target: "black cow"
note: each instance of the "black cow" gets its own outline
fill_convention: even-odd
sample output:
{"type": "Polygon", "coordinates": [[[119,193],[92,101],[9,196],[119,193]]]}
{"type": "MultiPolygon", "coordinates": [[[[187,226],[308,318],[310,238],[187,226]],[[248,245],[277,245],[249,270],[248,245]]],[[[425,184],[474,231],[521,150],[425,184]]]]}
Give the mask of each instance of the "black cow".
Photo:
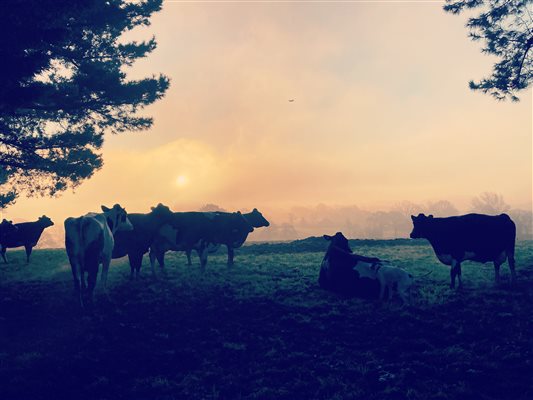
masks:
{"type": "Polygon", "coordinates": [[[7,248],[12,248],[24,246],[25,248],[27,259],[27,263],[29,263],[29,259],[33,248],[38,242],[44,229],[54,224],[51,219],[44,215],[37,220],[38,221],[14,224],[18,231],[5,235],[1,240],[1,254],[6,264],[7,263],[6,254],[7,248]]]}
{"type": "Polygon", "coordinates": [[[114,239],[115,242],[112,254],[113,259],[122,257],[128,255],[131,273],[130,278],[137,278],[140,272],[143,256],[149,249],[160,228],[171,220],[173,214],[168,207],[160,203],[156,207],[152,207],[151,212],[146,214],[138,213],[128,213],[128,218],[133,226],[133,230],[116,232],[114,239]]]}
{"type": "Polygon", "coordinates": [[[372,298],[377,299],[380,292],[380,284],[378,280],[374,269],[371,268],[372,265],[380,262],[379,258],[361,256],[353,253],[346,238],[341,232],[337,232],[334,236],[323,235],[330,243],[322,262],[318,281],[320,286],[324,289],[346,296],[355,296],[365,298],[372,298]]]}
{"type": "MultiPolygon", "coordinates": [[[[248,234],[252,232],[254,228],[265,227],[271,225],[255,207],[252,212],[240,214],[241,213],[213,212],[216,216],[213,223],[217,224],[217,237],[213,239],[219,244],[226,245],[228,254],[227,265],[231,267],[234,263],[234,249],[241,247],[247,239],[248,234]],[[239,213],[248,224],[243,223],[242,219],[234,216],[239,213]]],[[[191,256],[192,248],[186,251],[188,261],[188,265],[191,265],[191,256]]]]}
{"type": "Polygon", "coordinates": [[[438,259],[444,264],[452,266],[450,273],[451,279],[450,286],[454,289],[456,275],[461,288],[461,261],[470,260],[484,263],[493,261],[495,270],[495,282],[499,283],[499,267],[507,258],[513,283],[515,279],[515,261],[514,257],[515,249],[516,228],[514,223],[506,213],[496,216],[491,216],[479,214],[472,214],[442,218],[435,218],[431,215],[420,214],[416,217],[411,215],[413,223],[413,230],[410,235],[411,238],[425,238],[430,242],[438,259]]]}
{"type": "Polygon", "coordinates": [[[202,269],[205,269],[207,262],[208,246],[214,243],[214,233],[215,227],[214,223],[215,213],[193,212],[177,212],[173,214],[171,221],[160,228],[150,248],[150,258],[152,273],[155,273],[154,265],[157,258],[160,267],[164,267],[164,255],[168,250],[177,251],[187,251],[191,249],[196,250],[199,255],[202,269]]]}

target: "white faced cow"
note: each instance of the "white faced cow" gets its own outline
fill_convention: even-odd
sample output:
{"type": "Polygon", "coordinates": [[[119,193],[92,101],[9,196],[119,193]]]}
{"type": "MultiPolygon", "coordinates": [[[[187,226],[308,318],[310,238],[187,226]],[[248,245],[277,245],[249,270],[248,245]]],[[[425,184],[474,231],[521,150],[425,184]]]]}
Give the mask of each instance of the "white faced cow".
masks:
{"type": "Polygon", "coordinates": [[[102,263],[102,282],[105,290],[107,279],[107,275],[114,245],[114,234],[118,231],[132,231],[133,227],[127,216],[126,210],[116,203],[112,208],[101,206],[103,213],[89,213],[83,216],[76,218],[71,217],[66,219],[64,223],[65,229],[65,241],[67,254],[71,265],[75,289],[79,294],[80,304],[83,308],[83,298],[86,287],[84,275],[87,271],[87,297],[90,302],[92,298],[92,293],[96,284],[99,264],[102,263]]]}
{"type": "Polygon", "coordinates": [[[515,224],[507,214],[503,214],[496,216],[491,216],[479,214],[472,214],[443,218],[435,218],[431,215],[420,214],[416,217],[411,215],[413,223],[413,230],[410,235],[411,238],[425,238],[430,242],[438,259],[444,264],[451,266],[451,288],[455,288],[455,278],[458,277],[460,287],[462,286],[461,277],[461,262],[467,260],[477,261],[482,263],[493,262],[495,270],[495,282],[499,283],[499,267],[507,258],[513,282],[515,278],[515,258],[514,260],[516,229],[515,224]]]}

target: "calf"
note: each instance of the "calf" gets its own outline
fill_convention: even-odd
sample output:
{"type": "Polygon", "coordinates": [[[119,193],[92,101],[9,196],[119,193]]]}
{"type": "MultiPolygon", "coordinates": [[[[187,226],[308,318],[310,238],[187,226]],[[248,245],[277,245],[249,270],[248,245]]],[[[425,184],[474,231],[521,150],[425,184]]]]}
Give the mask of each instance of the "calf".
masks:
{"type": "Polygon", "coordinates": [[[6,252],[7,248],[12,248],[24,246],[27,258],[27,263],[29,263],[30,256],[33,248],[38,242],[44,229],[54,225],[51,219],[44,215],[36,221],[32,222],[27,222],[15,224],[17,231],[10,234],[6,234],[3,238],[0,239],[2,257],[5,263],[7,263],[6,252]]]}
{"type": "Polygon", "coordinates": [[[102,282],[105,290],[108,271],[114,245],[114,235],[120,231],[132,230],[133,226],[128,219],[126,211],[119,204],[115,204],[112,209],[102,206],[103,213],[89,213],[78,218],[70,217],[64,221],[65,233],[65,245],[72,271],[75,289],[79,296],[80,306],[84,306],[84,296],[86,293],[90,303],[92,295],[96,283],[99,265],[102,264],[102,282]],[[85,282],[85,272],[87,272],[87,289],[85,282]]]}
{"type": "Polygon", "coordinates": [[[411,303],[411,296],[412,286],[414,282],[414,279],[412,275],[400,268],[392,265],[377,263],[371,267],[375,272],[377,278],[380,284],[380,291],[379,298],[383,300],[386,287],[388,290],[388,294],[389,302],[392,298],[393,290],[395,287],[404,304],[407,304],[411,303]]]}
{"type": "Polygon", "coordinates": [[[115,244],[113,249],[112,258],[119,258],[127,255],[129,260],[130,268],[130,279],[138,278],[142,264],[142,260],[145,253],[147,253],[160,228],[171,220],[173,214],[167,206],[160,203],[155,207],[151,207],[151,212],[146,214],[136,213],[132,213],[128,214],[128,218],[133,226],[133,230],[117,232],[115,236],[115,244]]]}
{"type": "Polygon", "coordinates": [[[437,257],[443,264],[451,266],[450,277],[450,287],[455,288],[455,277],[459,279],[459,287],[462,287],[461,274],[461,262],[467,260],[477,261],[482,263],[493,262],[495,271],[495,282],[499,284],[499,272],[500,266],[507,258],[513,283],[516,277],[514,256],[515,248],[516,228],[514,223],[506,213],[496,216],[491,216],[479,214],[472,214],[443,218],[435,218],[431,215],[420,214],[417,216],[411,216],[413,223],[413,230],[410,235],[411,238],[424,238],[429,241],[437,257]]]}

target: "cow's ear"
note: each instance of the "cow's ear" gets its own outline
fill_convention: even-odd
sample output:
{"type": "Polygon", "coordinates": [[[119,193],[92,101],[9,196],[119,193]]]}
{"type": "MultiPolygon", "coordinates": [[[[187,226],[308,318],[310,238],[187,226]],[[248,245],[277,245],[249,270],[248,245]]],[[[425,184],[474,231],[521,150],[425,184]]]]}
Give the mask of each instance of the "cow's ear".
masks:
{"type": "Polygon", "coordinates": [[[255,208],[254,207],[253,212],[258,212],[258,210],[259,209],[255,208]]]}
{"type": "Polygon", "coordinates": [[[111,211],[111,209],[103,205],[102,204],[101,208],[103,212],[107,212],[111,211]]]}
{"type": "Polygon", "coordinates": [[[324,234],[326,235],[323,235],[323,238],[329,241],[331,241],[332,237],[333,236],[328,235],[324,234]]]}
{"type": "Polygon", "coordinates": [[[416,217],[413,215],[411,215],[412,222],[413,221],[415,221],[416,217]]]}
{"type": "Polygon", "coordinates": [[[433,215],[430,214],[428,217],[429,218],[433,218],[433,215]]]}
{"type": "Polygon", "coordinates": [[[241,215],[241,212],[239,211],[237,211],[237,214],[241,215]]]}

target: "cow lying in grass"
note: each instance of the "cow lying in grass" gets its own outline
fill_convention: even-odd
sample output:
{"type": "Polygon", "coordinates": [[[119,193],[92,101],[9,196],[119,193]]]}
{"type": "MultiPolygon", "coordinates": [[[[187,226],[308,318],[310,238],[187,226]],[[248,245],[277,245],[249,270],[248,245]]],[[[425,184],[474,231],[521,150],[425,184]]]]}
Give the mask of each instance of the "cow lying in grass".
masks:
{"type": "Polygon", "coordinates": [[[323,235],[330,243],[322,262],[319,277],[319,285],[325,289],[346,296],[355,296],[365,298],[378,298],[380,288],[375,271],[370,269],[371,265],[379,262],[379,258],[361,256],[353,253],[349,246],[348,241],[341,232],[337,232],[334,236],[323,235]]]}
{"type": "Polygon", "coordinates": [[[376,298],[383,299],[387,288],[388,292],[388,299],[392,300],[393,290],[396,289],[403,303],[410,303],[411,297],[411,288],[414,282],[413,276],[400,268],[386,263],[377,258],[354,254],[349,246],[348,241],[341,232],[337,232],[334,236],[324,235],[324,238],[330,242],[322,263],[319,278],[319,285],[325,289],[333,291],[343,295],[367,298],[376,298]]]}

